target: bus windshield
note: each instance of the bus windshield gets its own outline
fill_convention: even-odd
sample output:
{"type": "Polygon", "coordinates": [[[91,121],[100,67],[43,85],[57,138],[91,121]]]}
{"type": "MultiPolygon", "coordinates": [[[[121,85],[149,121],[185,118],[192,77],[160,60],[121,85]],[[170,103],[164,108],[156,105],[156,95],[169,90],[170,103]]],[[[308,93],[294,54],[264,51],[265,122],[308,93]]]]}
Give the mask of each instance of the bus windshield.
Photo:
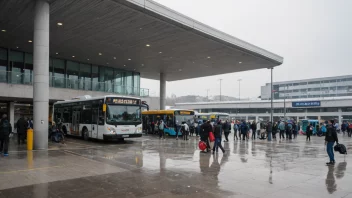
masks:
{"type": "Polygon", "coordinates": [[[179,124],[182,124],[182,122],[185,122],[189,124],[188,122],[190,122],[190,124],[193,124],[194,120],[194,115],[177,115],[175,116],[176,122],[177,120],[179,124]]]}
{"type": "Polygon", "coordinates": [[[109,124],[117,124],[128,123],[133,122],[133,123],[137,122],[141,122],[141,113],[140,106],[132,106],[114,105],[107,105],[106,123],[109,124]]]}

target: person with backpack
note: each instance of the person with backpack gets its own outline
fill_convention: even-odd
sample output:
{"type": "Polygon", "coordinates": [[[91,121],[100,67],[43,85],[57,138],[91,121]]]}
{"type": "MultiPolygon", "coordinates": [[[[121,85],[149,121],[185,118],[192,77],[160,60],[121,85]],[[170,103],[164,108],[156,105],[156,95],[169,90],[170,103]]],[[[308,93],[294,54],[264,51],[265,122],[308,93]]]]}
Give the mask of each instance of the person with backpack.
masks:
{"type": "MultiPolygon", "coordinates": [[[[216,126],[215,124],[214,131],[215,141],[213,149],[213,154],[215,153],[215,149],[218,154],[218,148],[220,148],[224,154],[225,152],[225,151],[221,143],[223,126],[222,127],[220,120],[217,124],[216,126]]],[[[225,136],[226,138],[226,135],[225,136]]]]}
{"type": "Polygon", "coordinates": [[[276,140],[276,134],[278,130],[278,123],[276,122],[274,122],[272,132],[272,136],[273,140],[276,140]]]}
{"type": "Polygon", "coordinates": [[[298,131],[297,126],[295,120],[292,124],[293,128],[292,130],[293,134],[293,139],[296,139],[297,137],[298,131]]]}
{"type": "MultiPolygon", "coordinates": [[[[231,129],[231,125],[229,123],[227,119],[223,125],[222,124],[222,128],[224,131],[225,138],[224,142],[229,142],[228,137],[231,129]]],[[[220,123],[221,125],[221,120],[220,123]]],[[[215,143],[216,145],[216,140],[215,143]]]]}
{"type": "Polygon", "coordinates": [[[28,126],[28,124],[24,118],[24,117],[25,116],[21,115],[19,120],[18,120],[16,124],[17,132],[17,139],[18,145],[23,144],[25,144],[25,137],[27,136],[25,136],[28,126]]]}
{"type": "Polygon", "coordinates": [[[351,137],[352,135],[352,123],[348,123],[348,130],[347,128],[348,132],[348,137],[351,137]]]}
{"type": "Polygon", "coordinates": [[[311,138],[310,138],[313,132],[313,126],[311,122],[306,128],[306,137],[307,135],[306,141],[308,141],[308,138],[310,142],[311,138]]]}
{"type": "Polygon", "coordinates": [[[252,138],[250,139],[255,140],[256,139],[257,127],[257,125],[255,121],[253,121],[251,125],[252,133],[252,138]]]}
{"type": "Polygon", "coordinates": [[[279,128],[280,132],[280,141],[282,136],[283,139],[285,139],[284,133],[285,131],[285,123],[282,121],[281,121],[278,128],[279,128]]]}
{"type": "Polygon", "coordinates": [[[287,126],[286,129],[287,138],[291,140],[292,138],[292,134],[293,126],[291,122],[288,122],[286,126],[287,126]]]}
{"type": "Polygon", "coordinates": [[[184,121],[183,120],[181,127],[181,131],[183,139],[184,140],[188,140],[189,127],[187,123],[184,121]]]}
{"type": "Polygon", "coordinates": [[[4,114],[0,123],[0,153],[2,153],[3,151],[4,156],[8,156],[9,136],[12,131],[12,127],[10,122],[9,122],[6,114],[4,114]]]}
{"type": "Polygon", "coordinates": [[[164,140],[165,138],[164,128],[166,128],[166,126],[163,121],[164,120],[160,120],[158,127],[159,133],[159,139],[163,138],[164,140]]]}
{"type": "Polygon", "coordinates": [[[338,144],[338,139],[336,131],[336,128],[334,126],[334,120],[330,120],[329,123],[327,130],[327,132],[325,138],[325,143],[327,150],[327,152],[329,156],[330,162],[325,163],[328,165],[334,165],[335,163],[334,155],[334,151],[333,146],[334,148],[334,143],[338,144]]]}

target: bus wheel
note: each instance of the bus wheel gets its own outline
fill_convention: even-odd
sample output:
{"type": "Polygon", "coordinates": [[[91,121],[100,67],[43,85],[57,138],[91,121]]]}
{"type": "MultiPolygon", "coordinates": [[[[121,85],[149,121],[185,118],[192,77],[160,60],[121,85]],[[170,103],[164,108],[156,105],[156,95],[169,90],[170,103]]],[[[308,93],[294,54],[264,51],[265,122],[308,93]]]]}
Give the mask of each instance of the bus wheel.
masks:
{"type": "Polygon", "coordinates": [[[87,128],[84,128],[83,131],[82,135],[84,140],[88,141],[89,139],[89,134],[87,128]]]}
{"type": "Polygon", "coordinates": [[[116,141],[120,142],[124,142],[124,138],[118,138],[118,140],[116,141]]]}

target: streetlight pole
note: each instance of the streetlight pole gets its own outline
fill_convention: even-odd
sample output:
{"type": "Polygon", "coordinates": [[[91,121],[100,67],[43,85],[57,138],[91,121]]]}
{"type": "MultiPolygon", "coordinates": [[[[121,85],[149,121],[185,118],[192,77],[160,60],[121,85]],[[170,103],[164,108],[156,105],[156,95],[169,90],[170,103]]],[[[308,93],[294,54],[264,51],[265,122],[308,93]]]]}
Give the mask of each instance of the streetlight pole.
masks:
{"type": "Polygon", "coordinates": [[[220,83],[220,102],[221,100],[221,90],[222,86],[221,88],[221,83],[223,79],[219,79],[220,83]]]}
{"type": "Polygon", "coordinates": [[[209,98],[208,95],[209,89],[207,89],[207,102],[209,102],[209,98]]]}
{"type": "Polygon", "coordinates": [[[240,84],[242,80],[243,79],[238,79],[239,85],[239,101],[240,99],[240,88],[241,88],[240,84]]]}
{"type": "Polygon", "coordinates": [[[288,87],[287,85],[285,90],[284,97],[284,120],[288,120],[286,118],[286,111],[287,113],[286,108],[286,104],[287,92],[286,94],[288,87]]]}
{"type": "Polygon", "coordinates": [[[273,94],[274,96],[273,91],[273,67],[269,69],[271,69],[271,122],[273,125],[273,94]]]}

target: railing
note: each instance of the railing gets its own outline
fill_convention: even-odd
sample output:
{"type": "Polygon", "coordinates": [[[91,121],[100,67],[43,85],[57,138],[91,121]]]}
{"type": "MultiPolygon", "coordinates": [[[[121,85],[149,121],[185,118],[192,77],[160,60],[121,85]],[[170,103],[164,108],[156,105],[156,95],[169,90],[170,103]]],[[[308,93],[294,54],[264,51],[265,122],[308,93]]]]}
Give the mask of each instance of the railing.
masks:
{"type": "MultiPolygon", "coordinates": [[[[113,81],[100,82],[92,80],[86,80],[82,78],[78,79],[79,78],[69,78],[50,76],[49,79],[49,86],[57,88],[65,88],[79,90],[93,91],[97,91],[117,94],[124,95],[138,96],[145,97],[149,96],[149,89],[121,85],[119,84],[113,83],[113,81]]],[[[16,72],[12,71],[8,72],[9,71],[0,71],[0,83],[17,84],[22,84],[33,85],[33,71],[16,72]]]]}

